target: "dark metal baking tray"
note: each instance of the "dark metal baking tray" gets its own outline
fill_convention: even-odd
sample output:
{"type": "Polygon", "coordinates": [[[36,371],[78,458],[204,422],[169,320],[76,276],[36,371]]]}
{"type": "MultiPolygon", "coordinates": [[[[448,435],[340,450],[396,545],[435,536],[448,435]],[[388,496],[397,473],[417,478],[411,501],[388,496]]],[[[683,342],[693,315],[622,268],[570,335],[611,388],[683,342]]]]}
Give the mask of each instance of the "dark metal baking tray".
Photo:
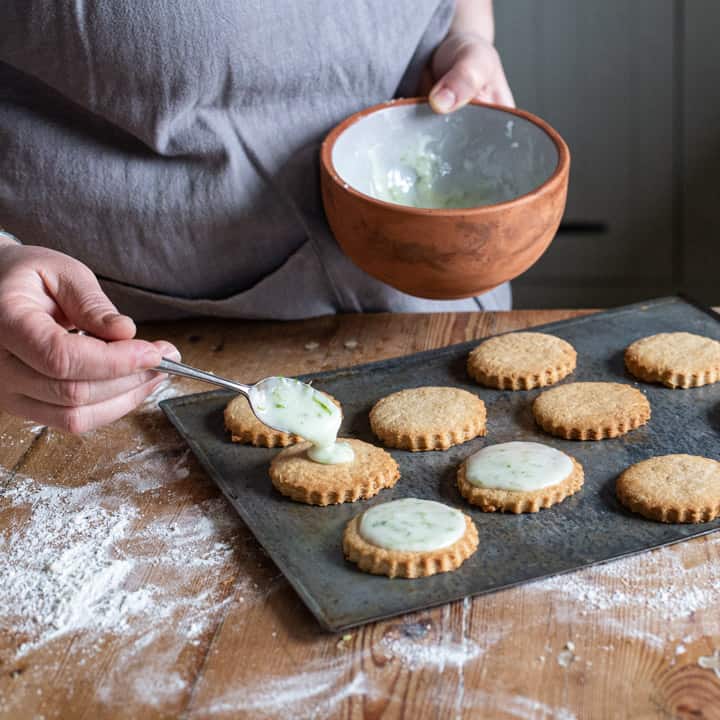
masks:
{"type": "Polygon", "coordinates": [[[720,316],[674,296],[544,326],[543,330],[570,341],[578,351],[578,369],[568,380],[602,380],[634,383],[646,394],[652,405],[651,423],[620,438],[598,442],[564,441],[542,433],[533,422],[529,405],[540,391],[516,392],[483,389],[465,375],[465,357],[476,341],[365,365],[301,377],[341,400],[345,416],[341,434],[375,442],[369,428],[368,411],[377,399],[397,389],[426,385],[449,385],[467,389],[480,395],[488,407],[488,435],[444,452],[413,453],[392,450],[402,474],[396,486],[367,501],[322,508],[297,504],[274,491],[266,473],[275,451],[230,443],[223,426],[223,409],[230,396],[224,392],[204,393],[165,400],[160,405],[219,487],[324,628],[333,631],[566,572],[704,534],[720,528],[720,520],[698,525],[666,525],[627,512],[614,497],[615,478],[628,465],[655,455],[681,452],[720,458],[720,384],[680,391],[637,382],[623,370],[623,349],[636,338],[659,332],[685,330],[720,339],[720,316]],[[344,526],[356,513],[376,503],[407,496],[435,499],[461,508],[475,519],[481,540],[478,551],[457,571],[417,580],[393,579],[365,574],[343,558],[341,539],[344,526]],[[482,513],[464,502],[453,484],[458,463],[484,445],[518,439],[541,441],[576,456],[585,467],[585,485],[580,493],[549,509],[526,515],[482,513]]]}

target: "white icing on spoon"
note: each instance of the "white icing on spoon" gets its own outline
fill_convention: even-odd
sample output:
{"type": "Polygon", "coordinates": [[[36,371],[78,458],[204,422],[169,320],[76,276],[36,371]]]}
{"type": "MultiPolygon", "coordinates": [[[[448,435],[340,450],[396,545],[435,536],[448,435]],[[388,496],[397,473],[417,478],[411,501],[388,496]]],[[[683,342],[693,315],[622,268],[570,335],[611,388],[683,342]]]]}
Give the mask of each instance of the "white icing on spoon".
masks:
{"type": "Polygon", "coordinates": [[[342,412],[326,395],[306,384],[294,379],[282,377],[270,377],[252,387],[249,394],[254,412],[261,421],[274,428],[292,434],[296,434],[313,443],[313,447],[308,451],[308,455],[313,461],[325,464],[332,464],[352,462],[354,455],[352,447],[346,443],[336,443],[337,435],[342,419],[342,412]]]}
{"type": "Polygon", "coordinates": [[[560,483],[573,472],[572,460],[564,453],[549,446],[540,443],[516,441],[488,446],[471,455],[466,462],[466,479],[473,485],[484,488],[514,491],[534,491],[560,483]]]}
{"type": "Polygon", "coordinates": [[[324,394],[297,380],[278,376],[266,378],[253,385],[242,384],[167,358],[163,358],[155,369],[161,371],[206,382],[240,393],[248,399],[251,409],[257,418],[268,426],[280,431],[301,436],[313,443],[311,459],[328,464],[351,462],[354,458],[352,446],[336,447],[337,434],[342,418],[341,410],[324,394]]]}
{"type": "Polygon", "coordinates": [[[414,552],[433,551],[447,547],[458,541],[465,534],[466,524],[463,514],[458,510],[434,501],[410,498],[406,498],[376,505],[368,510],[362,515],[359,525],[359,534],[368,542],[376,546],[391,550],[414,552]]]}

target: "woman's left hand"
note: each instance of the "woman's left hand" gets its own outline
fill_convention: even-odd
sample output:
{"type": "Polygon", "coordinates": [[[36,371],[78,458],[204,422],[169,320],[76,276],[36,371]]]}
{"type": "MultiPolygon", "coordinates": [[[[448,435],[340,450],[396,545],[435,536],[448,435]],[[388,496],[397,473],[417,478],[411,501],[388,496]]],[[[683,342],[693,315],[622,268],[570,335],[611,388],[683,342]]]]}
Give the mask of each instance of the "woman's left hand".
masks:
{"type": "Polygon", "coordinates": [[[430,66],[430,71],[433,83],[429,93],[429,102],[435,112],[445,114],[458,109],[474,99],[494,104],[514,107],[514,99],[504,72],[498,52],[490,41],[474,33],[468,32],[451,32],[435,50],[430,66]]]}

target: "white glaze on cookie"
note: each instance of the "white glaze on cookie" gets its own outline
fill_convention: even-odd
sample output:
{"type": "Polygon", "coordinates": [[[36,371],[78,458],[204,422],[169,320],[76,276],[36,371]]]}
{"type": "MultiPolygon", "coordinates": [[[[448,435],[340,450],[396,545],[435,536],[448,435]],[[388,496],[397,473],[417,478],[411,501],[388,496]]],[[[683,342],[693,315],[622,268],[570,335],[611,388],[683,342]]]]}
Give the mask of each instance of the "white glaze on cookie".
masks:
{"type": "Polygon", "coordinates": [[[470,483],[478,487],[511,491],[530,492],[558,484],[567,478],[573,471],[572,461],[566,454],[549,446],[540,443],[515,441],[485,447],[467,459],[465,477],[470,483]]]}
{"type": "Polygon", "coordinates": [[[455,543],[462,537],[466,529],[466,522],[463,514],[458,510],[434,501],[410,498],[406,498],[377,505],[365,512],[360,520],[359,533],[368,542],[376,546],[390,550],[412,552],[423,552],[439,550],[455,543]]]}
{"type": "Polygon", "coordinates": [[[339,441],[327,446],[323,446],[313,445],[307,452],[308,457],[315,462],[322,464],[345,464],[350,463],[355,459],[355,454],[352,447],[349,443],[339,441]]]}

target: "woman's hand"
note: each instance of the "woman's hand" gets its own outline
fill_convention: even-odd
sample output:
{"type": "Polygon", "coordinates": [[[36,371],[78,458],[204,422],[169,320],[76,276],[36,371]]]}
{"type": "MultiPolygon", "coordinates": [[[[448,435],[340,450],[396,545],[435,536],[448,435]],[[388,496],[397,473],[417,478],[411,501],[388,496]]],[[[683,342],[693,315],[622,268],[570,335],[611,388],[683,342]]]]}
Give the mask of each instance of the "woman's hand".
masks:
{"type": "Polygon", "coordinates": [[[451,32],[436,49],[431,64],[432,77],[435,82],[429,94],[429,102],[434,111],[441,113],[449,113],[465,105],[472,99],[505,106],[514,106],[514,99],[505,75],[499,55],[492,42],[472,32],[451,32]]]}
{"type": "Polygon", "coordinates": [[[455,0],[455,11],[447,36],[435,51],[423,84],[423,91],[428,93],[431,107],[438,113],[449,113],[465,105],[473,99],[500,105],[514,107],[514,100],[506,78],[499,55],[494,45],[494,18],[492,0],[455,0]]]}
{"type": "Polygon", "coordinates": [[[161,341],[153,343],[134,339],[135,325],[129,317],[120,314],[103,292],[91,270],[77,260],[46,248],[18,245],[7,241],[0,245],[0,410],[74,433],[87,431],[123,416],[144,400],[166,376],[151,371],[163,356],[179,359],[179,353],[171,344],[161,341]],[[81,330],[93,336],[68,332],[69,328],[81,330]]]}

